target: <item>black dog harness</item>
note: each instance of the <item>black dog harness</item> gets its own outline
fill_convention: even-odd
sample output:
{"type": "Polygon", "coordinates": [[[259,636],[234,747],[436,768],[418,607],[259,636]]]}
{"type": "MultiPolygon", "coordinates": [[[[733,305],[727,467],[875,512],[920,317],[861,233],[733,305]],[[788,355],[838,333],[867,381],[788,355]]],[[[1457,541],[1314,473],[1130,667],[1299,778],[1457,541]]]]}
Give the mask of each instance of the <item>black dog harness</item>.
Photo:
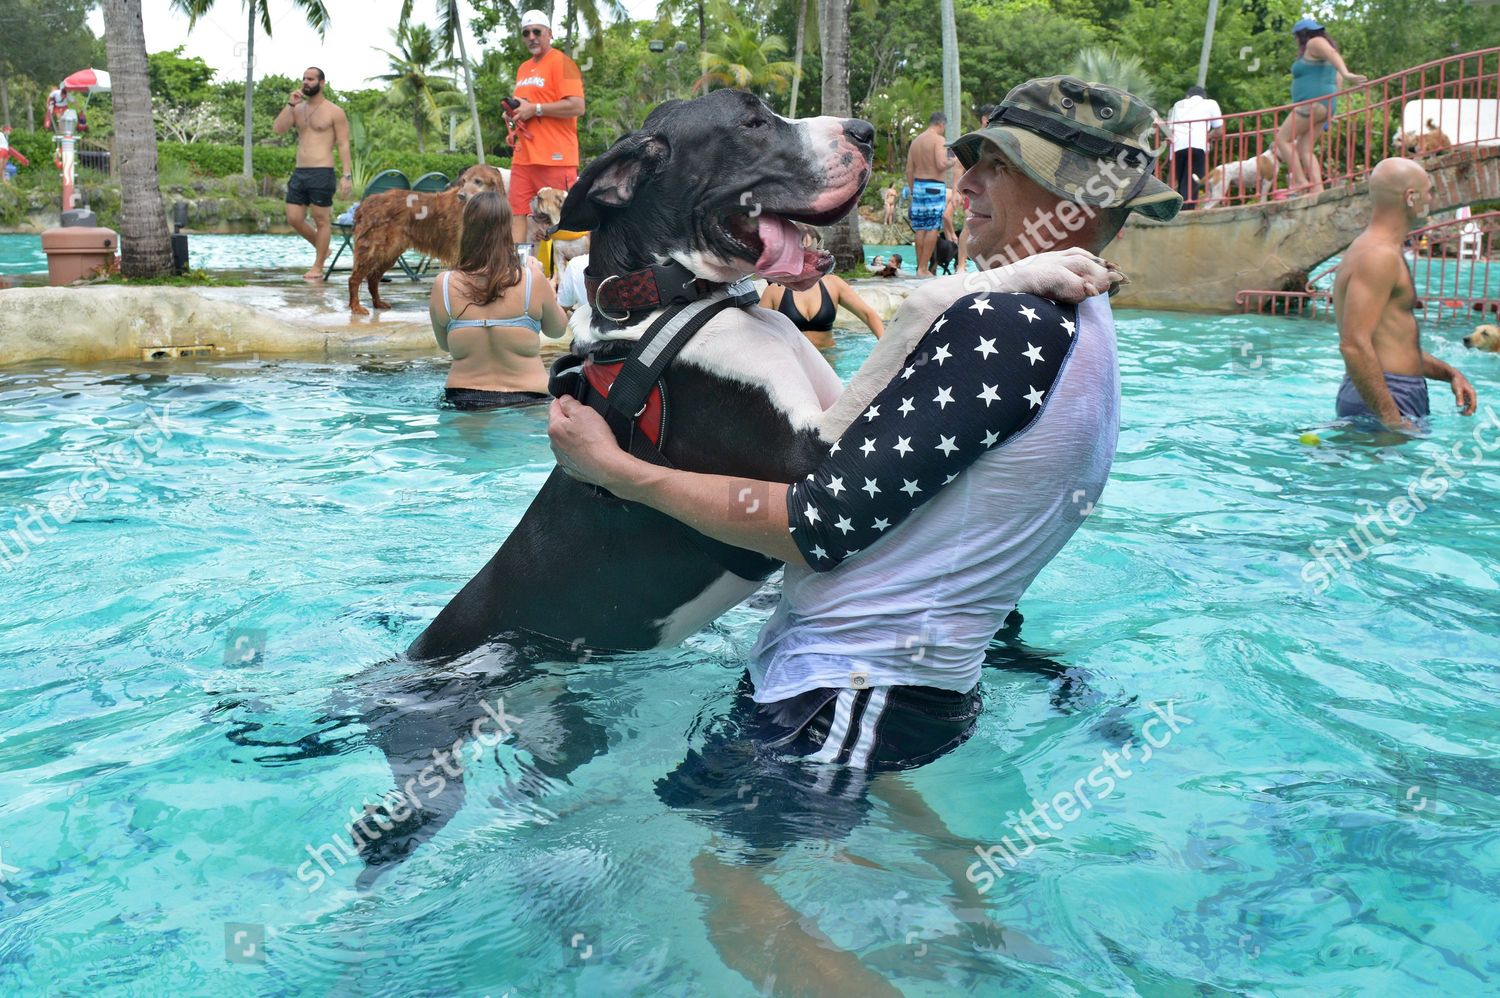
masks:
{"type": "MultiPolygon", "coordinates": [[[[602,414],[621,447],[635,457],[663,467],[674,467],[663,453],[671,412],[663,373],[681,350],[714,316],[731,307],[746,308],[756,305],[758,297],[747,280],[731,285],[710,285],[711,290],[696,289],[695,297],[668,306],[634,343],[622,341],[602,345],[587,355],[567,354],[553,363],[549,379],[549,391],[555,398],[568,394],[602,414]]],[[[692,536],[707,556],[727,570],[749,581],[764,579],[779,563],[759,554],[711,539],[695,531],[692,536]]]]}

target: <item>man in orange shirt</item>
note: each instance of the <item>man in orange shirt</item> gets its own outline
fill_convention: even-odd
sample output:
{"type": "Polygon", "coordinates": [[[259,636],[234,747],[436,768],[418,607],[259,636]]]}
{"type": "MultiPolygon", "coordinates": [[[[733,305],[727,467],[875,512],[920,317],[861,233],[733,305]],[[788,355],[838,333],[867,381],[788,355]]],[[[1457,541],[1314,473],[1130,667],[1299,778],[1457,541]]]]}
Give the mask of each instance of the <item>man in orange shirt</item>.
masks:
{"type": "Polygon", "coordinates": [[[521,24],[523,39],[532,57],[518,66],[514,97],[519,103],[506,115],[514,129],[515,139],[508,199],[513,213],[512,233],[516,244],[529,243],[528,226],[531,200],[543,186],[567,191],[577,178],[579,162],[577,120],[585,111],[583,80],[574,60],[552,46],[552,33],[546,13],[532,8],[523,14],[521,24]]]}

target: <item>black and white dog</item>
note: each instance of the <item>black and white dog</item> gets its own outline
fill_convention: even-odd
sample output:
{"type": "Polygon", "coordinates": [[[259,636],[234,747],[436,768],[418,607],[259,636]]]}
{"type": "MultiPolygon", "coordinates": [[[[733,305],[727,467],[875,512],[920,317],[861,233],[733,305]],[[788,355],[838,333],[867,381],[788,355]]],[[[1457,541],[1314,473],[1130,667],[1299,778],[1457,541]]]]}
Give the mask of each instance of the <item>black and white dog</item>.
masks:
{"type": "MultiPolygon", "coordinates": [[[[639,650],[678,643],[751,594],[776,566],[767,560],[756,572],[737,574],[705,554],[700,535],[670,517],[597,491],[554,469],[523,517],[487,565],[444,608],[406,654],[423,668],[395,689],[385,688],[363,718],[390,761],[408,816],[384,806],[370,809],[383,834],[361,847],[367,881],[435,833],[463,801],[462,778],[444,781],[442,792],[428,797],[434,752],[464,736],[500,691],[508,698],[536,661],[565,660],[582,649],[639,650]]],[[[558,225],[592,232],[589,278],[599,294],[595,309],[575,314],[574,352],[589,356],[638,339],[656,313],[651,308],[601,309],[608,281],[678,267],[706,288],[729,284],[755,274],[798,289],[809,288],[834,265],[828,253],[804,251],[794,221],[828,225],[853,210],[870,174],[873,127],[861,120],[826,117],[786,120],[746,91],[720,90],[692,101],[667,101],[587,168],[569,193],[558,225]]],[[[660,451],[676,468],[788,483],[814,469],[863,404],[847,395],[827,362],[781,313],[737,306],[716,314],[684,347],[662,376],[672,415],[660,451]]],[[[528,723],[517,728],[543,776],[561,776],[605,749],[602,734],[574,705],[556,704],[547,744],[528,744],[528,723]]],[[[932,280],[919,292],[924,320],[898,324],[904,334],[876,354],[856,393],[874,395],[940,308],[932,280]]],[[[994,290],[1045,291],[1075,273],[1056,263],[994,290]]],[[[724,496],[753,516],[756,496],[724,496]]]]}

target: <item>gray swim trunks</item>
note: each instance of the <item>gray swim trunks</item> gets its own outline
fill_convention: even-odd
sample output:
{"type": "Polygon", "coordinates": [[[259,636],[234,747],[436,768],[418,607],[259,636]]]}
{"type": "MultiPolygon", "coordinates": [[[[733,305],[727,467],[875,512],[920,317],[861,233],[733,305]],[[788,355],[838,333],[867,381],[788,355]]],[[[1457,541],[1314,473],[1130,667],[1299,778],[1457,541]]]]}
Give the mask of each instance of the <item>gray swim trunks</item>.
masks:
{"type": "MultiPolygon", "coordinates": [[[[1386,373],[1383,378],[1401,415],[1414,422],[1429,417],[1429,398],[1426,379],[1420,376],[1411,376],[1386,373]]],[[[1346,375],[1338,393],[1336,411],[1338,417],[1380,423],[1379,417],[1367,407],[1352,380],[1346,375]]]]}

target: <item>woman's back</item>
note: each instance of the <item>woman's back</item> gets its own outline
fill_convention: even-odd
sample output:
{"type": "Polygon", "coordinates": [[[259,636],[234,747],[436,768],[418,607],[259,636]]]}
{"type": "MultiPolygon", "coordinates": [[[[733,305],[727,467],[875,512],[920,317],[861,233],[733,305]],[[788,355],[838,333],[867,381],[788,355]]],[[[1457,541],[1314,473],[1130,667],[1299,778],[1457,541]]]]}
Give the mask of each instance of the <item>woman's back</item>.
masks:
{"type": "Polygon", "coordinates": [[[522,279],[501,291],[493,300],[480,305],[473,300],[481,292],[474,278],[461,271],[446,271],[438,277],[434,297],[441,291],[442,316],[435,315],[435,329],[440,320],[446,331],[446,347],[454,359],[446,382],[450,388],[465,388],[504,392],[546,392],[547,376],[539,358],[541,322],[550,290],[534,261],[524,262],[522,279]]]}

